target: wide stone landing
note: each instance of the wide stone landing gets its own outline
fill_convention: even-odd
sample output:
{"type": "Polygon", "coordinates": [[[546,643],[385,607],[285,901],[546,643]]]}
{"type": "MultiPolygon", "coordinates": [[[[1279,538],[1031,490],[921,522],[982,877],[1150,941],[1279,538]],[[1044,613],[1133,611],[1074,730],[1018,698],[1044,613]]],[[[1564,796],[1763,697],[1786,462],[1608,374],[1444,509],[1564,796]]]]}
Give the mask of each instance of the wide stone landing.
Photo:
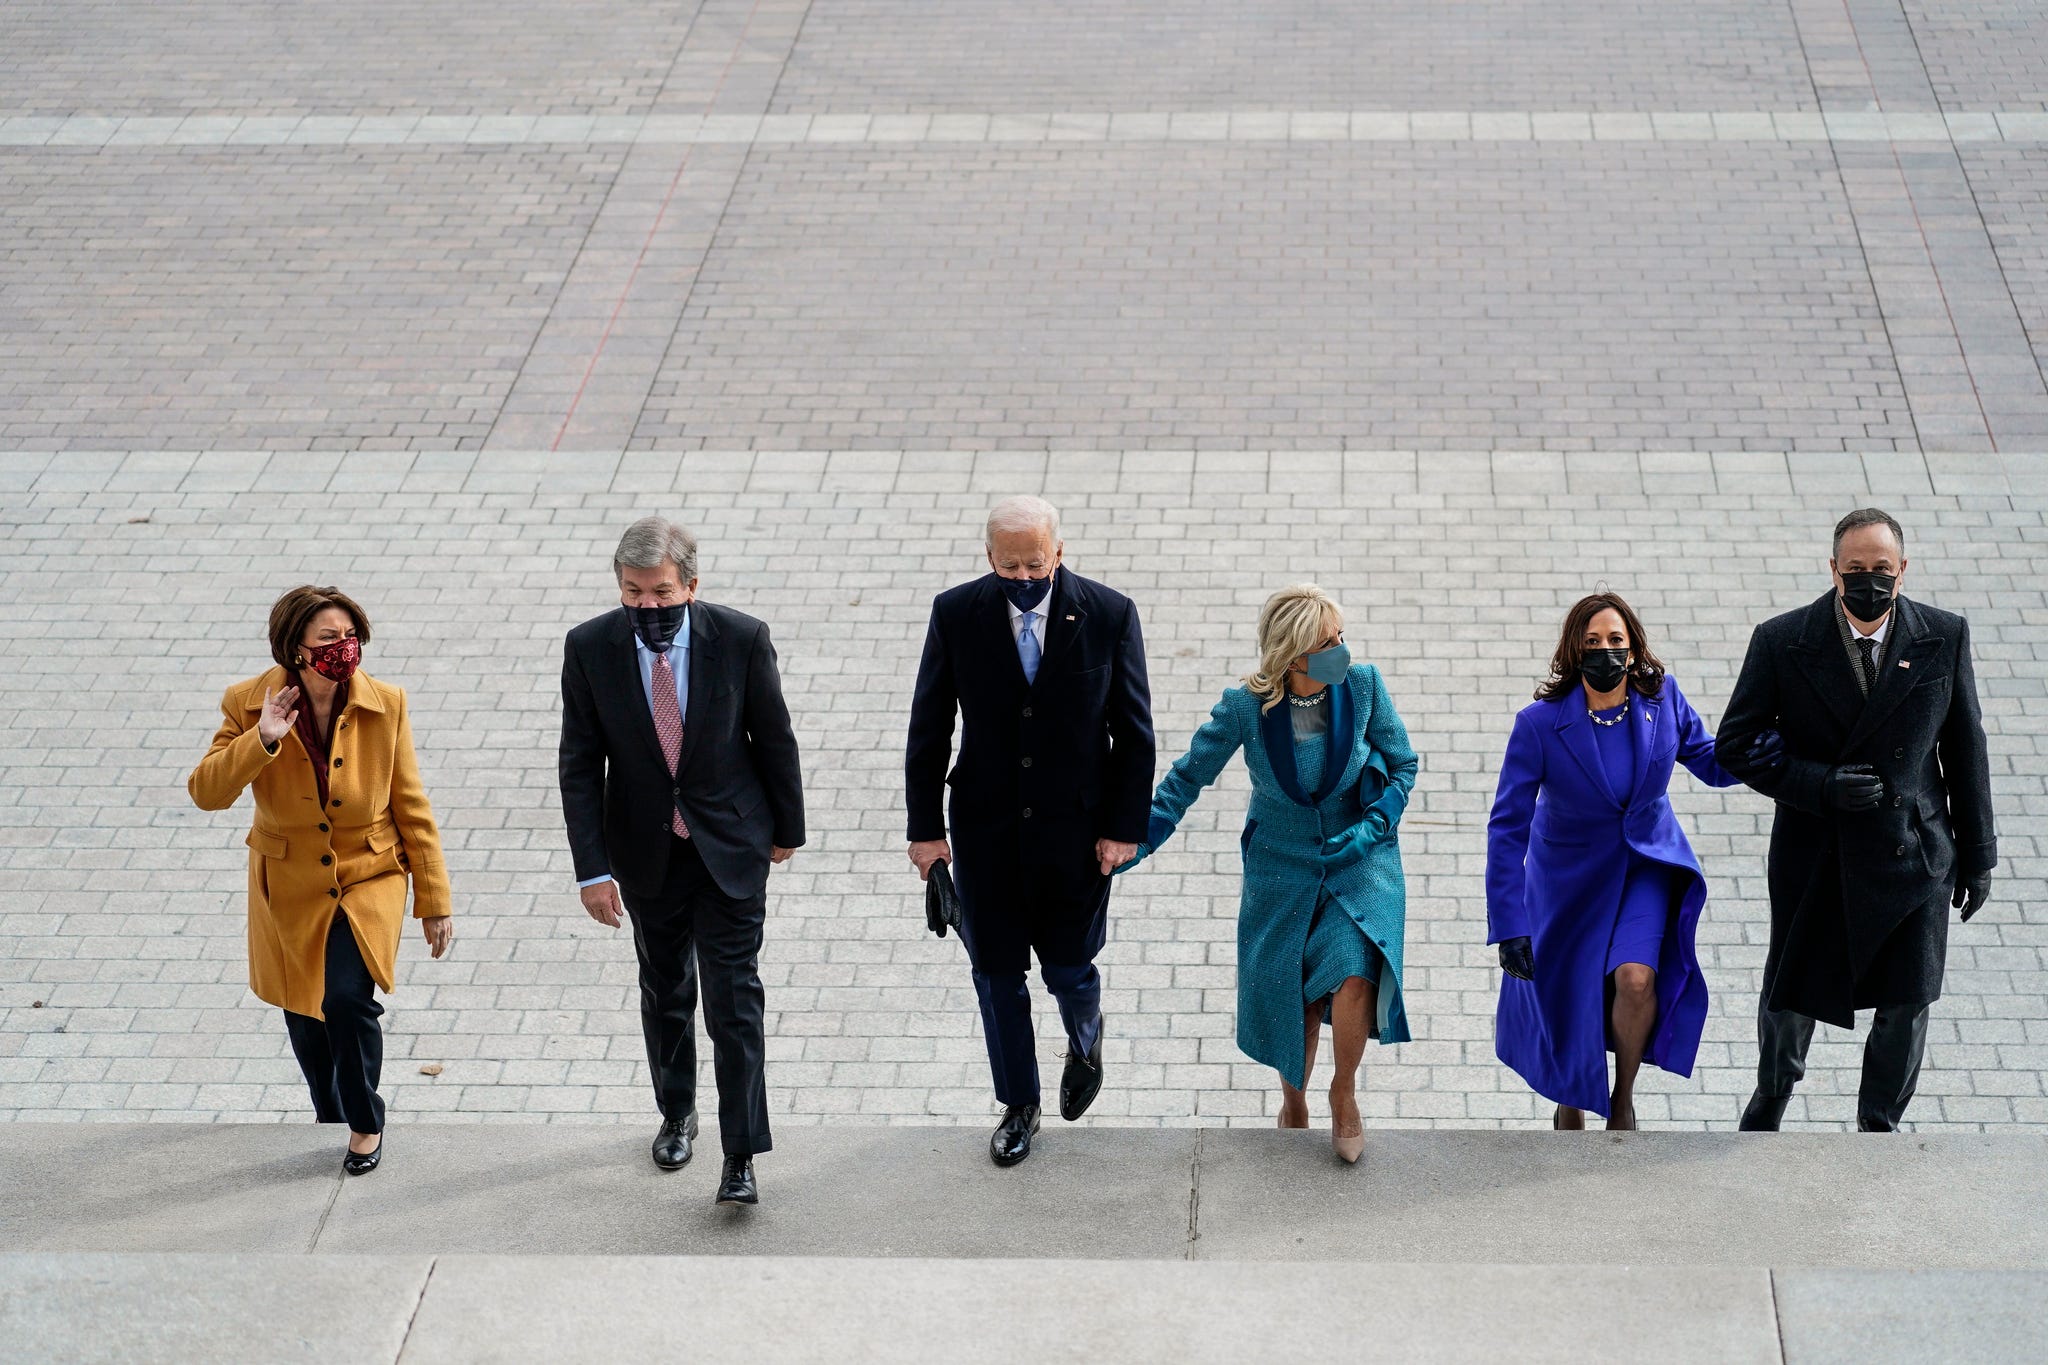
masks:
{"type": "Polygon", "coordinates": [[[2016,1361],[2048,1359],[2048,1138],[1377,1131],[1361,1168],[1336,1164],[1324,1135],[1251,1130],[1049,1129],[1024,1168],[996,1171],[972,1129],[789,1128],[759,1165],[765,1202],[752,1211],[713,1208],[714,1148],[675,1175],[653,1169],[640,1134],[609,1127],[420,1125],[393,1130],[386,1167],[362,1180],[341,1177],[333,1134],[307,1126],[0,1124],[0,1342],[9,1361],[625,1361],[662,1359],[957,1362],[966,1343],[1018,1342],[1032,1360],[1238,1362],[1288,1353],[1353,1359],[1377,1348],[1409,1360],[2016,1361]]]}

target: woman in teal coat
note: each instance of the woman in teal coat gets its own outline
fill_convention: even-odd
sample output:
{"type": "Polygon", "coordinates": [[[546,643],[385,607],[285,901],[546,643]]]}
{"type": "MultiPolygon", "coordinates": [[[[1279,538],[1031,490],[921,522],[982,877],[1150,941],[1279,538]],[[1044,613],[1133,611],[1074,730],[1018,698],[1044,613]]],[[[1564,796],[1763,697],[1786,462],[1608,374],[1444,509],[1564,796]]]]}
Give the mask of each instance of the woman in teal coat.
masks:
{"type": "Polygon", "coordinates": [[[1367,1036],[1392,1044],[1409,1038],[1400,985],[1405,921],[1405,886],[1395,829],[1405,809],[1419,763],[1376,667],[1350,664],[1339,605],[1315,585],[1296,585],[1274,595],[1260,612],[1258,669],[1226,692],[1155,793],[1141,860],[1167,841],[1202,789],[1215,781],[1235,751],[1243,747],[1253,790],[1240,844],[1244,863],[1238,934],[1238,1044],[1249,1056],[1279,1071],[1283,1088],[1280,1127],[1308,1127],[1307,1084],[1323,1022],[1333,1027],[1338,1068],[1330,1089],[1333,1147],[1346,1162],[1356,1162],[1365,1142],[1354,1091],[1367,1036]]]}

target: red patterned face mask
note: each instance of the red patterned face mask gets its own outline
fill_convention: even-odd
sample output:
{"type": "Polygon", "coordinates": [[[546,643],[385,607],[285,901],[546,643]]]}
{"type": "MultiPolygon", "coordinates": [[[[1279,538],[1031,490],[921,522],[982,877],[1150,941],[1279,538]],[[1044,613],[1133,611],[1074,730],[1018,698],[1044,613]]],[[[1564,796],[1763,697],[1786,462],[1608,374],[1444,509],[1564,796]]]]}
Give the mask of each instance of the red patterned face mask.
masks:
{"type": "Polygon", "coordinates": [[[348,681],[358,668],[361,655],[361,641],[355,637],[347,637],[326,645],[308,648],[305,652],[308,663],[314,670],[327,679],[339,683],[348,681]]]}

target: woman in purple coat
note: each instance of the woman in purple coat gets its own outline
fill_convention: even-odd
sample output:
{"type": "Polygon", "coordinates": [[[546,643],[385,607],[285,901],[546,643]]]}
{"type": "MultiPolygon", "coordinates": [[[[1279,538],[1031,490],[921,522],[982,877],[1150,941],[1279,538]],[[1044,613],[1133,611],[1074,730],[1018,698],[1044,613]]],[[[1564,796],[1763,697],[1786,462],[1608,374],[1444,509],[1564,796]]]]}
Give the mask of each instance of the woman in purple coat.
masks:
{"type": "MultiPolygon", "coordinates": [[[[1714,760],[1714,738],[1652,652],[1637,616],[1619,596],[1597,592],[1570,610],[1545,683],[1515,719],[1489,824],[1487,875],[1489,942],[1497,944],[1504,972],[1496,1025],[1496,1055],[1557,1106],[1554,1128],[1583,1129],[1585,1109],[1604,1115],[1609,1129],[1635,1129],[1633,1089],[1643,1059],[1681,1076],[1690,1075],[1706,1017],[1708,994],[1695,954],[1695,928],[1706,898],[1706,882],[1665,793],[1676,762],[1715,788],[1740,784],[1714,760]],[[1611,1094],[1605,1057],[1616,1055],[1611,1094]]],[[[1773,734],[1760,742],[1759,759],[1768,763],[1773,734]]]]}

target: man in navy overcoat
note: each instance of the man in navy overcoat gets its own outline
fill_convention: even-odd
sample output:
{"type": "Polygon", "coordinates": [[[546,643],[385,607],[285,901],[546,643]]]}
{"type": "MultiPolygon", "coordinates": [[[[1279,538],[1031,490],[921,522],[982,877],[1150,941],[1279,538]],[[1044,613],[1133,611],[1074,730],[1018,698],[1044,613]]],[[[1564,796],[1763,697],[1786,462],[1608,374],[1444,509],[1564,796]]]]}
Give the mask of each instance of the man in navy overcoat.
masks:
{"type": "Polygon", "coordinates": [[[1833,588],[1815,602],[1757,626],[1717,736],[1719,762],[1778,803],[1768,858],[1772,924],[1758,1019],[1759,1081],[1739,1125],[1746,1130],[1776,1130],[1802,1072],[1816,1019],[1852,1028],[1857,1010],[1874,1010],[1864,1055],[1856,1118],[1862,1131],[1895,1131],[1917,1087],[1930,1004],[1941,995],[1950,908],[1967,920],[1985,903],[1997,857],[1989,763],[1965,618],[1900,595],[1907,563],[1900,524],[1876,508],[1845,516],[1834,531],[1833,588]],[[1748,749],[1765,728],[1783,733],[1784,763],[1762,767],[1748,749]]]}
{"type": "Polygon", "coordinates": [[[1137,610],[1127,597],[1063,568],[1057,511],[1042,499],[1025,497],[999,503],[989,518],[986,543],[990,573],[940,594],[934,602],[912,704],[906,761],[909,855],[922,877],[939,861],[950,861],[964,909],[961,929],[980,1006],[996,1097],[1006,1110],[991,1140],[991,1159],[1005,1167],[1025,1159],[1039,1125],[1040,1090],[1027,979],[1032,952],[1059,1007],[1069,1045],[1060,1094],[1062,1118],[1079,1119],[1102,1083],[1100,978],[1093,962],[1105,941],[1110,872],[1133,857],[1147,830],[1155,762],[1148,682],[1137,610]],[[956,710],[962,723],[958,759],[948,774],[956,710]],[[950,785],[950,829],[941,794],[950,785]]]}

